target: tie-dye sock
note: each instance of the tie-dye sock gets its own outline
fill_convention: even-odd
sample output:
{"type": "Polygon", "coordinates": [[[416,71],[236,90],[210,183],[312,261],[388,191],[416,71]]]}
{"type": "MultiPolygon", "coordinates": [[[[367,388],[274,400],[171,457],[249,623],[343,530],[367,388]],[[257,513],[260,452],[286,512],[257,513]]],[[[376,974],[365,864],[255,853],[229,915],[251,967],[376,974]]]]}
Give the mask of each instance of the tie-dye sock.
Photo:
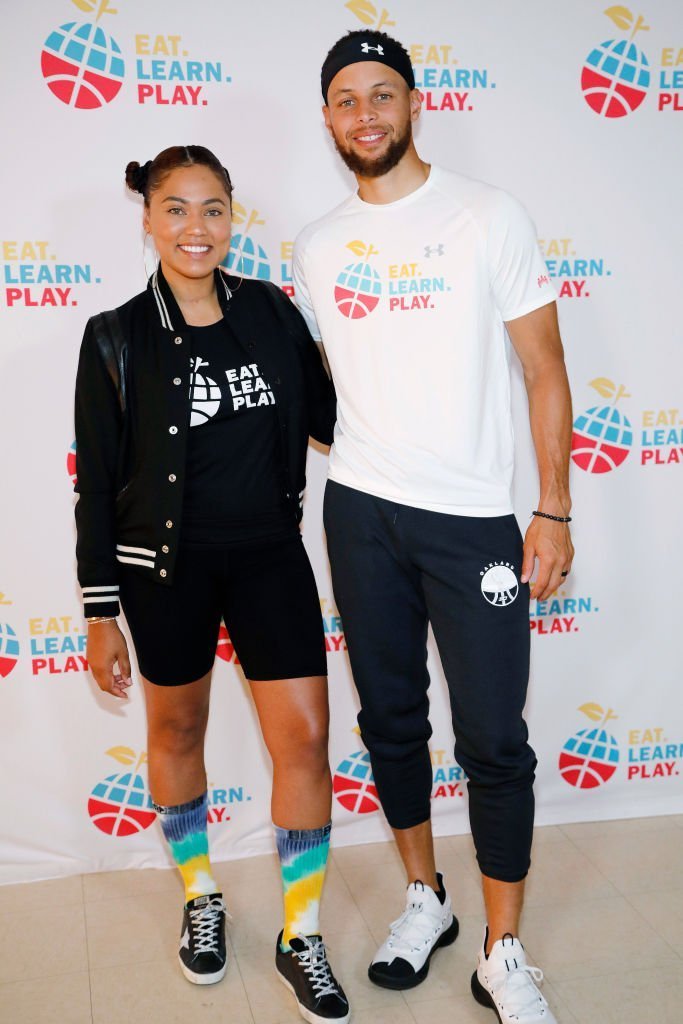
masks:
{"type": "Polygon", "coordinates": [[[186,903],[199,896],[215,893],[219,888],[213,876],[208,851],[207,815],[208,805],[207,792],[189,802],[174,806],[161,806],[154,803],[154,808],[159,816],[163,833],[169,844],[172,855],[181,873],[185,887],[185,897],[186,903]]]}
{"type": "Polygon", "coordinates": [[[289,941],[298,934],[307,935],[319,934],[319,909],[330,842],[331,822],[319,829],[301,830],[274,827],[282,875],[285,919],[281,947],[286,953],[290,948],[289,941]]]}

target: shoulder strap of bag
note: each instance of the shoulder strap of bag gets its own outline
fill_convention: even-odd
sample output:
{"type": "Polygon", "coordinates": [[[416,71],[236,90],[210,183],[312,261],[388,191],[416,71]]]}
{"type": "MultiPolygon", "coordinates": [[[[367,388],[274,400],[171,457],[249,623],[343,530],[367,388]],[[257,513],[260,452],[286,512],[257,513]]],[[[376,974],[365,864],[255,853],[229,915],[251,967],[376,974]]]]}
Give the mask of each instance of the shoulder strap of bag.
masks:
{"type": "Polygon", "coordinates": [[[127,349],[117,311],[112,309],[98,314],[92,318],[95,338],[108,372],[116,389],[122,414],[125,415],[127,404],[127,390],[126,373],[127,349]]]}

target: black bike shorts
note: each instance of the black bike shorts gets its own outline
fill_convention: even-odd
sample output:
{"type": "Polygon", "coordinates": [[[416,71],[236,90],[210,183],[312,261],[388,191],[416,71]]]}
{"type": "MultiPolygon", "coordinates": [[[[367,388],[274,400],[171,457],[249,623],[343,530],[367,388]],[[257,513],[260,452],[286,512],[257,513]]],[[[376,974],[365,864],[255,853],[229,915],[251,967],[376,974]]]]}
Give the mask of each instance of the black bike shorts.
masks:
{"type": "Polygon", "coordinates": [[[210,671],[215,658],[220,624],[223,619],[247,680],[264,680],[326,675],[326,655],[322,618],[315,578],[300,535],[291,538],[255,545],[219,548],[187,545],[179,549],[172,586],[164,587],[125,566],[120,567],[120,599],[135,646],[140,674],[151,682],[163,686],[181,685],[198,680],[210,671]]]}

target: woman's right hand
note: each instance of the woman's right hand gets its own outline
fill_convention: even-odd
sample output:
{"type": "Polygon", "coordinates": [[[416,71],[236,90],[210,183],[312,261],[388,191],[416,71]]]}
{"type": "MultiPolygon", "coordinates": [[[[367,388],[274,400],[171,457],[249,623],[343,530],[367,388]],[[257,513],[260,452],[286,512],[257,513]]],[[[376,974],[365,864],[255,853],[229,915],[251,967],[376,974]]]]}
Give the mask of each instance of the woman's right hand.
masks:
{"type": "Polygon", "coordinates": [[[89,623],[88,629],[86,655],[90,669],[100,689],[119,698],[126,698],[131,682],[130,661],[126,641],[116,621],[112,620],[107,622],[89,623]],[[117,671],[113,668],[117,665],[117,671]]]}

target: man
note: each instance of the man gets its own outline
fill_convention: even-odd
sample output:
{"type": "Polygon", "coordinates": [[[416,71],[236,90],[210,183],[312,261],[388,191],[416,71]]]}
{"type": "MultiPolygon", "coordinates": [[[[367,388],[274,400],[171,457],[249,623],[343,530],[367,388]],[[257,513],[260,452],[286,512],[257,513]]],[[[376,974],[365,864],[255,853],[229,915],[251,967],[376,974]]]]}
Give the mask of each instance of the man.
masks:
{"type": "Polygon", "coordinates": [[[488,926],[471,987],[477,1001],[493,1008],[502,1024],[556,1020],[536,985],[543,973],[528,965],[518,935],[524,883],[530,860],[535,759],[522,715],[529,677],[528,579],[539,560],[531,597],[546,599],[570,570],[568,463],[571,423],[570,398],[552,291],[530,219],[518,202],[502,191],[427,164],[417,154],[411,133],[422,104],[406,49],[382,32],[357,30],[340,39],[327,54],[321,77],[326,125],[342,159],[356,176],[359,191],[301,233],[295,245],[294,278],[299,305],[315,337],[323,341],[338,393],[338,419],[325,498],[325,523],[333,580],[361,705],[359,723],[383,806],[408,875],[407,905],[368,969],[376,984],[400,990],[423,982],[434,950],[455,941],[459,927],[435,863],[430,818],[431,781],[426,664],[427,625],[431,621],[449,688],[457,759],[468,776],[470,821],[482,877],[488,926]],[[514,517],[510,497],[513,457],[506,330],[523,366],[541,493],[523,542],[514,517]]]}

